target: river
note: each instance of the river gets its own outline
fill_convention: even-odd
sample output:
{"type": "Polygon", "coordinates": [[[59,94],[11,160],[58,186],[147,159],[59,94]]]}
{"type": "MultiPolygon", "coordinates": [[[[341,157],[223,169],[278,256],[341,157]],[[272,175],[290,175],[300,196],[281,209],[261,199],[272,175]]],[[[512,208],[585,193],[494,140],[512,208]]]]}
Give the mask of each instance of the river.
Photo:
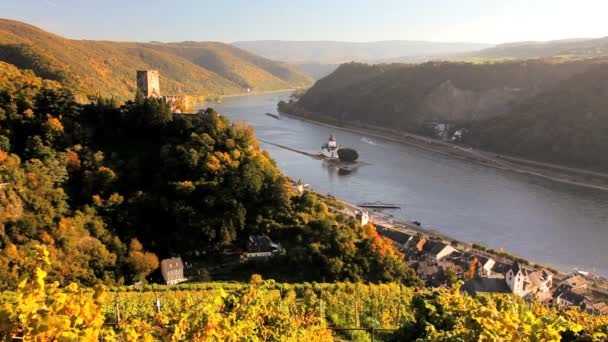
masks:
{"type": "Polygon", "coordinates": [[[310,184],[315,191],[328,193],[351,203],[380,201],[400,204],[402,209],[385,211],[400,219],[421,221],[423,226],[462,241],[479,242],[489,247],[500,248],[528,259],[566,271],[576,268],[608,276],[608,192],[558,183],[532,176],[506,171],[427,151],[409,145],[373,138],[374,144],[362,141],[362,135],[286,117],[279,120],[265,114],[266,112],[277,113],[276,106],[277,102],[288,98],[289,93],[270,93],[265,94],[225,98],[221,104],[207,104],[233,121],[246,120],[253,126],[259,139],[301,150],[318,151],[333,131],[339,145],[355,148],[360,154],[359,160],[370,163],[347,174],[309,157],[265,143],[261,146],[268,151],[282,172],[291,177],[310,184]]]}

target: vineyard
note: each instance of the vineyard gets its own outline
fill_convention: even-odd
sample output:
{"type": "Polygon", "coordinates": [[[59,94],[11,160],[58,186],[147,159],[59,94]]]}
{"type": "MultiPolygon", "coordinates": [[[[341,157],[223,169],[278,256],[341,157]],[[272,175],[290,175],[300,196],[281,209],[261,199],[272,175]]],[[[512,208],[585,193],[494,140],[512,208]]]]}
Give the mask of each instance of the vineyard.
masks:
{"type": "MultiPolygon", "coordinates": [[[[403,321],[412,317],[408,310],[414,293],[412,289],[395,284],[367,285],[359,283],[316,284],[280,284],[273,281],[262,281],[253,279],[252,284],[210,283],[172,288],[161,286],[152,286],[141,290],[111,291],[107,295],[103,308],[107,326],[112,327],[115,333],[125,333],[123,326],[128,330],[143,331],[156,339],[164,339],[174,333],[176,327],[183,327],[184,339],[209,338],[221,340],[230,340],[229,330],[237,328],[238,335],[257,336],[262,340],[288,340],[292,337],[320,340],[331,340],[330,327],[398,328],[403,321]],[[209,320],[213,321],[210,327],[221,327],[222,333],[203,336],[188,335],[188,332],[210,329],[209,320]],[[233,325],[237,322],[258,321],[244,330],[233,325]],[[205,313],[207,317],[200,317],[201,312],[205,313]]],[[[341,332],[344,337],[367,339],[369,334],[363,331],[341,332]]]]}
{"type": "Polygon", "coordinates": [[[282,284],[254,275],[249,283],[213,283],[187,284],[173,287],[149,285],[139,288],[107,288],[103,286],[81,288],[75,284],[60,288],[57,283],[48,284],[45,280],[49,262],[47,249],[38,245],[29,255],[32,262],[23,268],[29,276],[22,279],[16,292],[3,292],[0,296],[0,334],[3,340],[58,341],[314,341],[348,340],[369,341],[373,335],[364,331],[344,331],[331,328],[365,328],[390,329],[395,331],[374,334],[375,340],[423,341],[602,341],[607,339],[608,317],[585,314],[574,308],[561,311],[506,295],[481,295],[474,298],[460,293],[458,285],[451,289],[420,290],[394,283],[382,284],[344,283],[320,284],[316,283],[282,284]]]}

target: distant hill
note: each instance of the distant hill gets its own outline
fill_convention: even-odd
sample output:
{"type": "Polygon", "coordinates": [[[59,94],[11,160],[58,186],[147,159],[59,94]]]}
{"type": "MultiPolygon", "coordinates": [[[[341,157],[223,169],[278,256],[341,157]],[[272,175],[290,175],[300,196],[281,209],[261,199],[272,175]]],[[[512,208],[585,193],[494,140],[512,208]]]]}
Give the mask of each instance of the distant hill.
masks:
{"type": "Polygon", "coordinates": [[[335,64],[353,61],[364,62],[373,62],[396,58],[418,56],[427,56],[476,51],[492,46],[490,44],[472,43],[431,42],[423,41],[401,41],[355,42],[321,41],[287,41],[267,40],[265,41],[243,41],[231,43],[236,46],[267,58],[294,63],[312,63],[335,64]]]}
{"type": "Polygon", "coordinates": [[[485,49],[474,55],[483,58],[538,58],[562,56],[579,57],[591,57],[604,56],[608,55],[608,37],[595,39],[571,39],[542,42],[517,42],[497,45],[497,46],[485,49]]]}
{"type": "Polygon", "coordinates": [[[292,107],[300,114],[323,120],[375,126],[433,136],[433,124],[439,122],[469,129],[464,142],[508,154],[514,154],[536,159],[583,167],[608,169],[608,141],[605,134],[608,129],[608,58],[571,60],[557,59],[511,60],[491,63],[433,62],[418,64],[392,64],[370,65],[358,63],[343,64],[332,74],[320,80],[304,94],[292,107]]]}
{"type": "Polygon", "coordinates": [[[22,69],[31,69],[44,78],[59,81],[75,90],[79,95],[93,95],[99,92],[103,96],[131,97],[135,91],[135,71],[139,69],[159,69],[161,74],[161,93],[179,93],[200,96],[235,94],[245,92],[248,87],[256,91],[276,90],[309,85],[313,80],[297,67],[281,62],[275,62],[242,50],[228,44],[201,42],[163,43],[144,43],[77,40],[67,39],[40,29],[34,26],[12,20],[0,19],[0,60],[13,64],[22,69]]]}
{"type": "Polygon", "coordinates": [[[593,66],[584,72],[573,76],[534,97],[526,99],[512,108],[508,114],[492,120],[488,120],[475,124],[472,129],[473,134],[469,137],[467,142],[487,149],[522,156],[527,158],[576,166],[589,169],[608,170],[608,108],[608,63],[593,66]]]}
{"type": "Polygon", "coordinates": [[[296,65],[304,71],[315,80],[318,80],[330,74],[338,68],[341,64],[327,63],[312,62],[308,63],[297,63],[296,65]]]}

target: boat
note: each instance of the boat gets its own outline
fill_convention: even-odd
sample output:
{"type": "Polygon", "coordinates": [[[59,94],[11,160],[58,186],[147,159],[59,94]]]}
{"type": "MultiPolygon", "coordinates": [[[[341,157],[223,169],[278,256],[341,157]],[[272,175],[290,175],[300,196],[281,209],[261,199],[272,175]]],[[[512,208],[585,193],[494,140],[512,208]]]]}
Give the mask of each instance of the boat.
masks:
{"type": "Polygon", "coordinates": [[[280,121],[280,116],[277,114],[275,114],[267,112],[266,115],[270,116],[276,119],[279,119],[280,121]]]}
{"type": "Polygon", "coordinates": [[[362,137],[361,140],[362,141],[371,145],[376,145],[374,141],[366,137],[362,137]]]}
{"type": "Polygon", "coordinates": [[[377,201],[375,202],[368,202],[356,204],[360,207],[371,208],[394,209],[400,209],[401,207],[400,205],[391,203],[386,203],[377,201]]]}

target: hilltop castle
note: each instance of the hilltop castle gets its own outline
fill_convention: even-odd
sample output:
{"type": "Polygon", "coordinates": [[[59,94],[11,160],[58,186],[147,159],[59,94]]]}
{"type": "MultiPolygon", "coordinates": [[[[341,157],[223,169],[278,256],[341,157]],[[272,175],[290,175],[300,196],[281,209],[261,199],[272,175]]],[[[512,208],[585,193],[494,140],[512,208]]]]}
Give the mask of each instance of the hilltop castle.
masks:
{"type": "Polygon", "coordinates": [[[190,107],[188,96],[176,95],[169,95],[161,96],[160,88],[159,71],[157,70],[137,70],[137,88],[140,93],[146,97],[161,98],[171,105],[171,110],[175,113],[181,113],[190,107]]]}
{"type": "Polygon", "coordinates": [[[152,97],[157,98],[161,96],[160,91],[159,70],[137,70],[137,89],[146,97],[152,97]]]}

